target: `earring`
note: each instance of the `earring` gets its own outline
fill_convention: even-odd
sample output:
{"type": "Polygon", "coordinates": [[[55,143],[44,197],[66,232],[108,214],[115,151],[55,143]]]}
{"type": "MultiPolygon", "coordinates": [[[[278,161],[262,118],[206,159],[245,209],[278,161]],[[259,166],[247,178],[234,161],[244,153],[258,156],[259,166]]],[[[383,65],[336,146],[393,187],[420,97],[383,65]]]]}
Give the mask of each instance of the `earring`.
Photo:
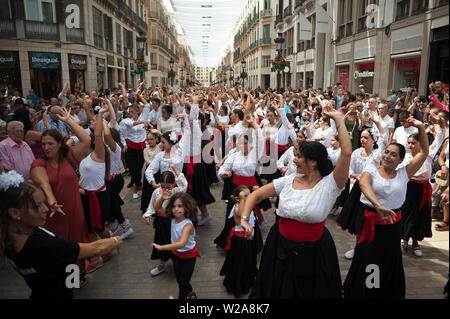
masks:
{"type": "Polygon", "coordinates": [[[17,216],[17,220],[20,220],[22,218],[18,217],[17,216]]]}

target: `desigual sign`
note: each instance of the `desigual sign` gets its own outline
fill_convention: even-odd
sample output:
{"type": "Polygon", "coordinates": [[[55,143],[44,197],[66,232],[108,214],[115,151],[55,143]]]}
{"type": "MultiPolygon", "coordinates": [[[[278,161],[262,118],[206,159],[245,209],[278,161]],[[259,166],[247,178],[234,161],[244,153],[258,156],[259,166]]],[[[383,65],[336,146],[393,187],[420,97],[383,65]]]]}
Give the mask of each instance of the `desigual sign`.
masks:
{"type": "Polygon", "coordinates": [[[85,56],[77,55],[69,55],[69,68],[71,69],[78,70],[82,70],[86,69],[86,64],[87,64],[85,56]]]}
{"type": "Polygon", "coordinates": [[[354,77],[355,79],[362,78],[367,78],[374,77],[374,72],[372,71],[365,71],[359,72],[361,71],[355,71],[354,73],[354,77]]]}
{"type": "Polygon", "coordinates": [[[59,60],[57,54],[49,53],[32,53],[31,60],[33,68],[38,69],[55,69],[59,68],[59,60]]]}

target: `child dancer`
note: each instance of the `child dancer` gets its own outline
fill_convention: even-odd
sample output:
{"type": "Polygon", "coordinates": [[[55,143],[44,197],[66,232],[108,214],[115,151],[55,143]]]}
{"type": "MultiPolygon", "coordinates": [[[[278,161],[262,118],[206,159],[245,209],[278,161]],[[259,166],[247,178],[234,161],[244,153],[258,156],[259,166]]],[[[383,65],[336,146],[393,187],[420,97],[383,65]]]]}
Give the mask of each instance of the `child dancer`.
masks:
{"type": "Polygon", "coordinates": [[[172,256],[176,277],[179,287],[179,299],[197,299],[195,292],[190,284],[190,280],[193,273],[196,261],[196,257],[200,257],[196,247],[194,223],[197,223],[197,208],[195,200],[187,193],[181,192],[173,195],[169,201],[166,211],[171,221],[171,240],[172,244],[163,245],[163,246],[153,243],[153,245],[156,249],[164,251],[172,251],[172,256]]]}
{"type": "MultiPolygon", "coordinates": [[[[151,199],[146,212],[143,216],[146,224],[150,225],[151,221],[150,218],[154,216],[153,225],[155,229],[154,242],[160,245],[170,244],[170,220],[167,215],[165,210],[171,196],[176,193],[181,192],[185,192],[187,189],[187,181],[183,174],[177,168],[174,163],[170,163],[170,168],[174,170],[176,174],[176,178],[171,171],[167,171],[161,174],[160,181],[160,187],[153,192],[151,199]],[[177,187],[173,186],[176,182],[177,187]]],[[[152,260],[159,259],[160,263],[158,266],[151,270],[151,275],[156,276],[165,271],[165,264],[170,258],[170,252],[164,252],[153,249],[151,257],[152,260]]]]}
{"type": "MultiPolygon", "coordinates": [[[[255,240],[247,240],[244,229],[240,226],[241,218],[241,205],[244,205],[246,199],[250,193],[250,189],[246,186],[241,185],[234,189],[232,197],[235,203],[230,214],[230,219],[234,221],[235,225],[230,231],[225,249],[227,252],[227,256],[220,272],[220,276],[225,276],[223,283],[229,293],[233,293],[236,297],[248,293],[254,282],[257,270],[256,263],[256,247],[255,240]]],[[[252,210],[249,220],[249,224],[255,227],[255,217],[252,210]]],[[[262,239],[260,235],[261,243],[262,239]]]]}

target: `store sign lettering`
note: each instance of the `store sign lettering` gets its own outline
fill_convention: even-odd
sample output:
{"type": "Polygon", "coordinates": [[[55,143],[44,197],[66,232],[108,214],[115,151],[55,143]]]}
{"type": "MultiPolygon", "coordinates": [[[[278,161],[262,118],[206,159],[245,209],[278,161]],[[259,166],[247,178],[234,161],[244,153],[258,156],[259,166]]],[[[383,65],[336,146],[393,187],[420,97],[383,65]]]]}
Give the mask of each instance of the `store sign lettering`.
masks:
{"type": "Polygon", "coordinates": [[[355,79],[362,78],[367,78],[374,77],[374,72],[372,71],[362,71],[364,72],[355,71],[354,73],[354,77],[355,79]]]}
{"type": "Polygon", "coordinates": [[[84,56],[76,55],[69,55],[70,63],[70,69],[81,70],[87,69],[86,68],[86,59],[84,56]]]}
{"type": "Polygon", "coordinates": [[[13,53],[5,52],[0,52],[0,68],[15,68],[15,59],[13,55],[13,53]]]}
{"type": "Polygon", "coordinates": [[[42,69],[55,69],[59,67],[59,60],[56,54],[49,54],[33,53],[31,60],[33,67],[33,68],[42,69]]]}

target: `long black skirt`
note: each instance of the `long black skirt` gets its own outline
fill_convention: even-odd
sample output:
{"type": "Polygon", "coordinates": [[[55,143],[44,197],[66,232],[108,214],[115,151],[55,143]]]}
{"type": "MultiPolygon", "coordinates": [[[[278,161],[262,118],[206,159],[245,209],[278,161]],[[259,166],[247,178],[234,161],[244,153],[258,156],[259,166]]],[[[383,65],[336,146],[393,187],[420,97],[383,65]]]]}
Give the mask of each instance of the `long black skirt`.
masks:
{"type": "MultiPolygon", "coordinates": [[[[191,189],[187,191],[196,201],[198,206],[208,205],[215,202],[215,199],[211,193],[209,187],[209,183],[207,175],[206,164],[202,162],[196,164],[194,168],[191,185],[190,184],[191,189]]],[[[185,163],[183,167],[183,173],[187,178],[187,164],[185,163]]]]}
{"type": "Polygon", "coordinates": [[[432,232],[431,228],[432,224],[431,213],[431,204],[427,200],[421,209],[420,205],[425,184],[416,183],[412,181],[408,182],[406,200],[401,209],[402,213],[401,225],[402,223],[401,233],[402,239],[407,240],[410,238],[420,241],[426,237],[428,238],[432,237],[432,232]]]}
{"type": "MultiPolygon", "coordinates": [[[[151,197],[155,189],[150,182],[149,184],[144,174],[143,181],[143,187],[142,191],[141,204],[140,208],[143,215],[145,213],[147,209],[151,199],[151,197]]],[[[160,176],[160,171],[159,171],[154,175],[155,182],[159,184],[160,176]]]]}
{"type": "MultiPolygon", "coordinates": [[[[154,239],[154,243],[161,245],[171,244],[171,219],[162,217],[157,214],[154,219],[153,224],[155,231],[154,239]]],[[[158,259],[156,260],[161,260],[165,262],[171,258],[171,251],[160,251],[153,247],[152,252],[151,259],[153,260],[158,259]]]]}
{"type": "Polygon", "coordinates": [[[257,264],[256,255],[257,257],[256,246],[254,240],[247,240],[246,238],[242,238],[234,234],[231,239],[230,248],[227,252],[225,260],[220,272],[220,276],[225,276],[223,284],[226,288],[228,293],[233,294],[238,297],[249,292],[254,283],[255,278],[257,271],[256,262],[257,264]]]}
{"type": "Polygon", "coordinates": [[[315,242],[296,242],[288,240],[281,235],[278,228],[278,222],[269,231],[262,255],[259,269],[254,286],[249,298],[254,299],[340,299],[342,295],[342,287],[338,259],[333,239],[326,226],[321,238],[315,242]]]}
{"type": "Polygon", "coordinates": [[[336,209],[340,207],[344,207],[345,204],[349,196],[350,188],[350,179],[348,179],[345,188],[338,197],[333,207],[334,208],[336,209]]]}
{"type": "Polygon", "coordinates": [[[364,209],[360,201],[361,194],[361,190],[358,182],[355,182],[351,191],[336,222],[343,230],[347,231],[352,234],[360,235],[365,219],[364,213],[364,209]]]}
{"type": "Polygon", "coordinates": [[[405,278],[402,260],[402,255],[400,243],[401,235],[401,221],[391,225],[375,225],[375,235],[374,240],[369,244],[367,240],[361,243],[356,245],[355,252],[352,263],[344,283],[344,298],[355,299],[401,299],[405,297],[405,278]]]}

